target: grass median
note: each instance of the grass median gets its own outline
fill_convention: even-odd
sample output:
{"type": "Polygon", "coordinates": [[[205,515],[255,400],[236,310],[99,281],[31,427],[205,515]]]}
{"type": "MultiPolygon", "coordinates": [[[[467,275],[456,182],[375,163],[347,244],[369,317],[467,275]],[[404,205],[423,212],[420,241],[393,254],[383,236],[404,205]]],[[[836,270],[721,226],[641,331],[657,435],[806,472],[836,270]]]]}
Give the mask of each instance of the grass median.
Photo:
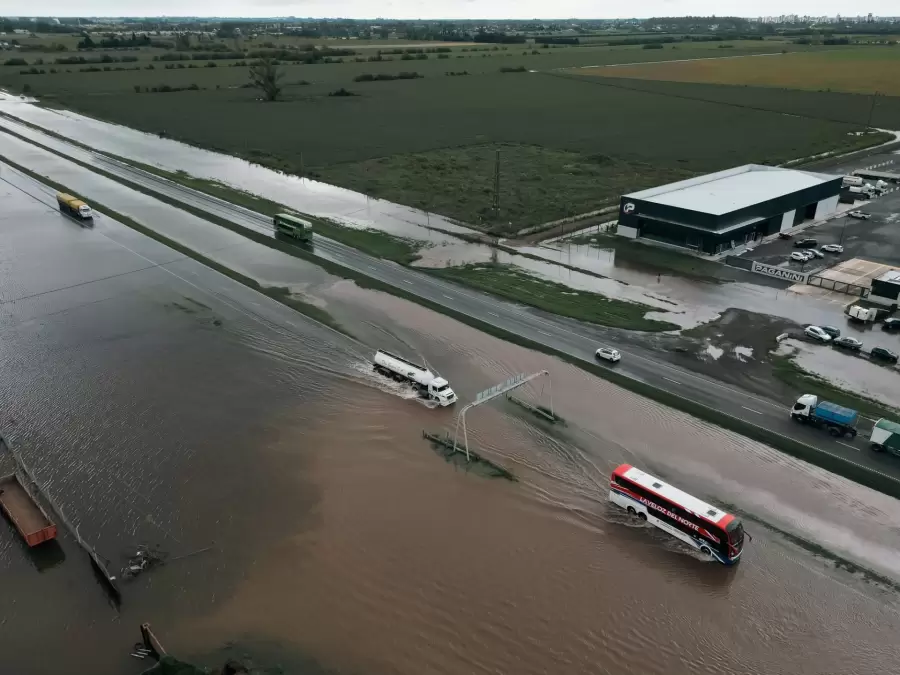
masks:
{"type": "Polygon", "coordinates": [[[536,277],[508,265],[496,264],[472,264],[459,267],[430,270],[432,274],[517,302],[563,316],[601,325],[640,331],[656,331],[677,330],[679,326],[672,323],[645,318],[645,314],[655,308],[645,305],[612,299],[596,293],[574,289],[568,286],[536,277]]]}

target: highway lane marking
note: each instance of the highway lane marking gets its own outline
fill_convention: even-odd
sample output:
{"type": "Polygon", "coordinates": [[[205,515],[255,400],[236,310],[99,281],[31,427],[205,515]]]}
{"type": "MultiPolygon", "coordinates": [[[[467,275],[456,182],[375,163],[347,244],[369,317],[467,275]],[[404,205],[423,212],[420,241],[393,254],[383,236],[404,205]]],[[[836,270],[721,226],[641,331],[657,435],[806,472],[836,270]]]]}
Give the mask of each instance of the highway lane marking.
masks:
{"type": "Polygon", "coordinates": [[[409,281],[410,280],[403,279],[402,281],[407,284],[412,285],[413,282],[409,281]]]}
{"type": "Polygon", "coordinates": [[[764,414],[763,413],[750,408],[745,406],[742,406],[742,408],[760,415],[764,414]]]}
{"type": "Polygon", "coordinates": [[[452,296],[445,294],[443,294],[443,297],[447,298],[452,300],[453,298],[452,296]]]}
{"type": "Polygon", "coordinates": [[[855,451],[859,451],[859,448],[856,447],[840,441],[836,441],[837,443],[849,448],[855,451]]]}
{"type": "Polygon", "coordinates": [[[538,329],[534,329],[538,332],[544,335],[553,337],[552,336],[551,334],[545,331],[538,329]]]}
{"type": "Polygon", "coordinates": [[[377,270],[377,268],[373,266],[370,265],[369,267],[368,265],[369,269],[370,269],[378,271],[377,270]]]}
{"type": "Polygon", "coordinates": [[[498,314],[494,312],[488,312],[488,314],[499,318],[499,314],[498,314]]]}
{"type": "Polygon", "coordinates": [[[663,379],[677,384],[681,384],[681,383],[673,379],[663,376],[663,379]]]}

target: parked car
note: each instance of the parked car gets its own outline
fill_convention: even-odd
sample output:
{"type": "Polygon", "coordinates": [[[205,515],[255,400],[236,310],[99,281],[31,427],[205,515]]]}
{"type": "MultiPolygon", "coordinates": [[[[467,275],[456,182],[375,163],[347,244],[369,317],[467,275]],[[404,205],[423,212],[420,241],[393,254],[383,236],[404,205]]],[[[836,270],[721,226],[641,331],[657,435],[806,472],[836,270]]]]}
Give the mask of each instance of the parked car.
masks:
{"type": "Polygon", "coordinates": [[[885,319],[882,325],[882,330],[900,330],[900,318],[892,317],[885,319]]]}
{"type": "Polygon", "coordinates": [[[840,337],[841,332],[837,327],[826,325],[818,326],[833,339],[840,337]]]}
{"type": "Polygon", "coordinates": [[[896,364],[898,361],[898,355],[890,350],[882,347],[873,347],[870,352],[870,356],[874,359],[879,359],[896,364]]]}
{"type": "Polygon", "coordinates": [[[846,336],[844,337],[839,337],[833,340],[833,345],[842,348],[852,351],[860,351],[863,343],[854,337],[846,336]]]}
{"type": "Polygon", "coordinates": [[[807,262],[813,257],[806,251],[793,251],[790,256],[790,260],[803,263],[807,262]]]}
{"type": "Polygon", "coordinates": [[[822,246],[822,250],[831,253],[836,253],[838,254],[843,253],[844,249],[842,245],[838,244],[827,244],[822,246]]]}
{"type": "Polygon", "coordinates": [[[811,338],[826,343],[831,341],[831,336],[819,326],[810,325],[805,328],[805,334],[811,338]]]}
{"type": "Polygon", "coordinates": [[[851,211],[848,215],[853,218],[866,220],[870,218],[871,214],[856,210],[857,211],[851,211]]]}
{"type": "Polygon", "coordinates": [[[811,253],[814,257],[819,258],[824,258],[824,254],[819,250],[815,248],[811,248],[813,249],[808,249],[808,252],[811,253]]]}
{"type": "Polygon", "coordinates": [[[612,362],[617,362],[621,359],[621,355],[619,351],[615,349],[607,347],[602,347],[596,350],[595,355],[596,358],[606,360],[612,362]]]}
{"type": "Polygon", "coordinates": [[[817,247],[818,243],[816,239],[810,238],[805,238],[800,240],[795,241],[793,245],[797,248],[813,248],[817,247]]]}
{"type": "Polygon", "coordinates": [[[789,232],[779,232],[778,234],[778,238],[786,240],[791,239],[793,235],[789,232]]]}

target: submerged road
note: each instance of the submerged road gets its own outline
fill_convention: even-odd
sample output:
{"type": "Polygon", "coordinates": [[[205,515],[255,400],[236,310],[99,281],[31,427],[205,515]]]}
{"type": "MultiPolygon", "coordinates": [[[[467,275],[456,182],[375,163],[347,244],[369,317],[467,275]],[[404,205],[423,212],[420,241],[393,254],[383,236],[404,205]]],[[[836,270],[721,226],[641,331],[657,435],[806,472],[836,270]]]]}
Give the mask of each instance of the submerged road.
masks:
{"type": "MultiPolygon", "coordinates": [[[[863,437],[867,436],[872,421],[863,420],[858,439],[834,440],[823,431],[803,427],[791,421],[786,405],[761,398],[732,386],[668,363],[651,350],[630,342],[628,332],[586,324],[523,307],[363,253],[353,248],[317,235],[314,240],[315,255],[435,303],[585,361],[594,362],[594,350],[601,344],[614,346],[622,352],[624,359],[613,367],[620,373],[758,426],[797,440],[900,481],[900,463],[894,458],[872,453],[863,437]]],[[[274,236],[269,217],[191,189],[99,154],[91,152],[6,119],[0,119],[0,125],[53,150],[149,190],[252,230],[274,236]]],[[[140,222],[149,227],[154,227],[152,216],[140,222]]]]}

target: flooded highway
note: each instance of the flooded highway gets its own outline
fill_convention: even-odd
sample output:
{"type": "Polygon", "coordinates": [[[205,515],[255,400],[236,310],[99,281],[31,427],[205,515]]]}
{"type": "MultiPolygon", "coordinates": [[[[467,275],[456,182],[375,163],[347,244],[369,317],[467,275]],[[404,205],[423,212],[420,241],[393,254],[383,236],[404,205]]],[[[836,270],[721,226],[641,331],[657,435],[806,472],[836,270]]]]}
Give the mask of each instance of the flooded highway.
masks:
{"type": "Polygon", "coordinates": [[[196,177],[220,181],[313,215],[331,218],[360,227],[374,227],[395,235],[428,241],[441,240],[430,228],[437,228],[448,232],[469,233],[473,231],[439,215],[369,197],[363,194],[316,181],[283,174],[243,160],[80,115],[66,110],[52,110],[35,106],[0,91],[0,111],[50,130],[96,149],[172,171],[186,170],[196,177]]]}
{"type": "MultiPolygon", "coordinates": [[[[609,297],[645,304],[653,309],[647,317],[672,322],[686,329],[711,321],[732,307],[785,318],[799,324],[844,325],[843,302],[830,302],[755,283],[712,283],[699,281],[617,260],[614,251],[560,241],[541,246],[513,246],[531,258],[500,251],[486,245],[467,242],[446,233],[470,234],[474,231],[432,214],[378,200],[340,188],[279,173],[245,161],[62,110],[45,110],[0,93],[0,111],[66,136],[103,151],[170,170],[185,170],[192,175],[220,181],[305,212],[332,219],[353,227],[369,227],[424,243],[417,266],[425,268],[491,261],[514,264],[538,276],[582,290],[596,292],[609,297]]],[[[4,153],[25,153],[27,162],[19,155],[18,159],[34,169],[45,165],[59,171],[55,158],[37,158],[38,154],[16,138],[3,138],[4,153]]],[[[39,143],[70,155],[72,146],[7,119],[0,119],[0,125],[39,143]]],[[[866,336],[869,343],[895,350],[900,349],[900,337],[879,331],[866,336]]],[[[80,159],[108,171],[109,161],[78,151],[80,159]]],[[[184,231],[168,235],[181,241],[184,231]]]]}
{"type": "MultiPolygon", "coordinates": [[[[128,657],[140,622],[149,620],[170,651],[215,666],[229,641],[263,665],[279,663],[286,673],[546,673],[859,675],[896,670],[900,621],[900,512],[897,501],[632,394],[566,363],[498,340],[409,302],[362,289],[296,260],[295,275],[313,297],[359,339],[339,335],[106,218],[85,229],[9,183],[0,183],[0,427],[83,536],[119,569],[139,544],[158,547],[170,562],[125,583],[121,608],[110,607],[71,538],[62,537],[61,556],[49,562],[31,557],[5,522],[0,529],[0,571],[5,602],[0,607],[0,652],[10,673],[55,674],[76,668],[103,675],[137,672],[147,665],[128,657]],[[553,406],[568,422],[562,427],[544,425],[502,400],[469,414],[470,443],[517,474],[519,482],[492,481],[449,465],[422,440],[420,432],[452,429],[454,409],[430,409],[372,374],[367,360],[378,346],[424,360],[446,377],[463,400],[517,372],[551,371],[553,406]],[[658,533],[635,525],[605,504],[609,471],[623,460],[637,464],[699,496],[740,512],[752,537],[740,567],[729,569],[701,561],[658,533]]],[[[550,387],[538,380],[520,395],[546,405],[550,387]]]]}

